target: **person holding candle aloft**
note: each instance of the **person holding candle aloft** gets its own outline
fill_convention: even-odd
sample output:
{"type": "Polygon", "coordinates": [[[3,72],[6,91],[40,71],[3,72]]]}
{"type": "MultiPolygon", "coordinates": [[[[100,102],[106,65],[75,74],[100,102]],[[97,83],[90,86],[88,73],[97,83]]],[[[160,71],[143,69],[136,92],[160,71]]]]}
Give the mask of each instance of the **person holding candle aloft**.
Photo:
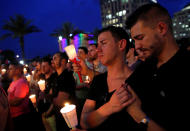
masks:
{"type": "Polygon", "coordinates": [[[57,52],[57,53],[53,55],[53,61],[52,61],[54,65],[56,72],[56,83],[57,85],[55,89],[51,91],[54,98],[53,101],[56,108],[56,123],[57,129],[58,131],[65,130],[69,130],[69,129],[65,121],[60,112],[61,107],[63,107],[65,102],[75,103],[75,87],[76,89],[75,81],[73,76],[73,72],[71,72],[66,69],[66,65],[68,61],[68,57],[66,53],[57,52]]]}

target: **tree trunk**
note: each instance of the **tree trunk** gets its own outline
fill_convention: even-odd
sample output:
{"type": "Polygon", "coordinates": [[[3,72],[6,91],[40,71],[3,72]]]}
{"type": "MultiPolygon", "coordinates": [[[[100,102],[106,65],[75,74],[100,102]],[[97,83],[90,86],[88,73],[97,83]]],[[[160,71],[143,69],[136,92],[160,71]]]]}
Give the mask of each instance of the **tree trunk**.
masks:
{"type": "Polygon", "coordinates": [[[23,60],[25,59],[24,46],[24,36],[21,36],[20,39],[21,52],[21,53],[23,60]]]}
{"type": "Polygon", "coordinates": [[[70,45],[70,38],[67,38],[67,44],[70,45]]]}

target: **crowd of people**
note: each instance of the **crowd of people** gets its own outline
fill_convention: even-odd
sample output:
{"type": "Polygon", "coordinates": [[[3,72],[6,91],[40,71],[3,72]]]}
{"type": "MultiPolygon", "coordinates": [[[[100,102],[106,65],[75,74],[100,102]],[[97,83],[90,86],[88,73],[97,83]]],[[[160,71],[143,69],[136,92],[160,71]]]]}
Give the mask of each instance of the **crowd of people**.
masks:
{"type": "Polygon", "coordinates": [[[167,10],[159,4],[147,4],[140,7],[127,18],[126,25],[126,29],[118,27],[110,26],[99,30],[97,44],[92,44],[87,47],[79,47],[77,52],[78,56],[78,63],[72,63],[65,52],[58,52],[51,56],[47,56],[38,60],[31,62],[28,67],[21,65],[16,62],[11,63],[6,66],[1,66],[0,99],[0,131],[9,131],[13,130],[18,131],[30,130],[43,131],[65,131],[70,130],[85,131],[118,130],[141,131],[162,131],[185,130],[189,130],[188,122],[185,118],[189,115],[188,94],[190,68],[190,63],[188,60],[190,57],[190,53],[187,49],[179,47],[174,38],[171,19],[167,10]],[[75,104],[77,109],[77,115],[79,123],[76,129],[70,129],[64,119],[60,111],[66,102],[75,104]],[[45,88],[41,88],[39,83],[40,79],[45,81],[45,88]],[[82,82],[79,80],[78,71],[82,76],[82,82]],[[31,99],[31,95],[35,96],[35,100],[31,99]],[[130,30],[130,36],[125,30],[130,30]],[[133,42],[128,41],[131,37],[133,42]],[[30,76],[29,80],[27,77],[28,73],[30,76]]]}

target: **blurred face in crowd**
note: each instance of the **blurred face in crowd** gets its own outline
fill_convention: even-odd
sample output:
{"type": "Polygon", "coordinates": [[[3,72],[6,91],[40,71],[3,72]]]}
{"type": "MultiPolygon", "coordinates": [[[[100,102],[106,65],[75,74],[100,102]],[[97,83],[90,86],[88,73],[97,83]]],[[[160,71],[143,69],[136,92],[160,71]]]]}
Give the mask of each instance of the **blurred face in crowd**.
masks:
{"type": "Polygon", "coordinates": [[[50,66],[48,62],[42,62],[42,73],[45,74],[49,74],[50,73],[52,69],[51,64],[50,66]]]}
{"type": "Polygon", "coordinates": [[[51,65],[53,69],[55,69],[55,65],[53,59],[51,61],[51,65]]]}
{"type": "Polygon", "coordinates": [[[8,75],[10,79],[11,77],[11,79],[16,76],[21,75],[21,71],[22,73],[21,68],[20,66],[20,68],[16,66],[12,65],[9,65],[8,75]]]}
{"type": "Polygon", "coordinates": [[[57,69],[61,67],[61,61],[62,61],[60,56],[57,52],[53,57],[53,64],[56,70],[57,69]]]}
{"type": "Polygon", "coordinates": [[[145,59],[153,56],[157,57],[160,53],[163,47],[163,43],[164,43],[162,38],[159,32],[159,26],[151,27],[144,24],[144,21],[137,21],[137,22],[131,29],[131,34],[132,38],[135,42],[135,48],[139,58],[145,59]]]}
{"type": "Polygon", "coordinates": [[[36,67],[37,66],[37,62],[35,61],[33,61],[32,64],[33,67],[36,67]]]}
{"type": "Polygon", "coordinates": [[[119,53],[118,46],[118,45],[116,41],[112,35],[111,32],[107,31],[105,32],[101,32],[103,33],[99,34],[98,39],[98,56],[102,64],[108,66],[106,65],[112,64],[117,57],[118,51],[119,53]]]}
{"type": "Polygon", "coordinates": [[[78,49],[78,57],[83,60],[85,60],[87,57],[87,55],[83,49],[78,49]]]}
{"type": "Polygon", "coordinates": [[[39,71],[41,70],[41,64],[42,63],[38,62],[36,64],[36,70],[39,71]]]}
{"type": "Polygon", "coordinates": [[[88,48],[88,55],[89,61],[93,61],[97,59],[98,57],[97,49],[95,45],[90,45],[88,48]]]}

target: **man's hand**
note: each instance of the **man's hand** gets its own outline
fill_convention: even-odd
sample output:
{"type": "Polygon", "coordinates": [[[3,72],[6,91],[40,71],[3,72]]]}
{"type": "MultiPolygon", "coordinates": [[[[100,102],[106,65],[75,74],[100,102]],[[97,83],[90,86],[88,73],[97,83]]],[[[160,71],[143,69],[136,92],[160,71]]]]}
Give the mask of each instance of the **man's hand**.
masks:
{"type": "Polygon", "coordinates": [[[127,85],[123,85],[115,91],[110,100],[108,103],[112,111],[112,113],[115,113],[120,111],[125,107],[129,105],[134,102],[135,98],[132,98],[131,95],[125,87],[127,85]]]}
{"type": "Polygon", "coordinates": [[[142,111],[141,106],[141,101],[134,91],[132,89],[129,85],[127,88],[130,93],[132,97],[131,99],[132,99],[136,100],[134,101],[127,107],[127,111],[137,123],[140,123],[141,120],[146,117],[146,114],[142,111]]]}
{"type": "Polygon", "coordinates": [[[81,60],[76,63],[74,63],[72,64],[74,72],[77,72],[75,73],[79,72],[83,75],[88,75],[88,68],[84,60],[81,60]]]}

